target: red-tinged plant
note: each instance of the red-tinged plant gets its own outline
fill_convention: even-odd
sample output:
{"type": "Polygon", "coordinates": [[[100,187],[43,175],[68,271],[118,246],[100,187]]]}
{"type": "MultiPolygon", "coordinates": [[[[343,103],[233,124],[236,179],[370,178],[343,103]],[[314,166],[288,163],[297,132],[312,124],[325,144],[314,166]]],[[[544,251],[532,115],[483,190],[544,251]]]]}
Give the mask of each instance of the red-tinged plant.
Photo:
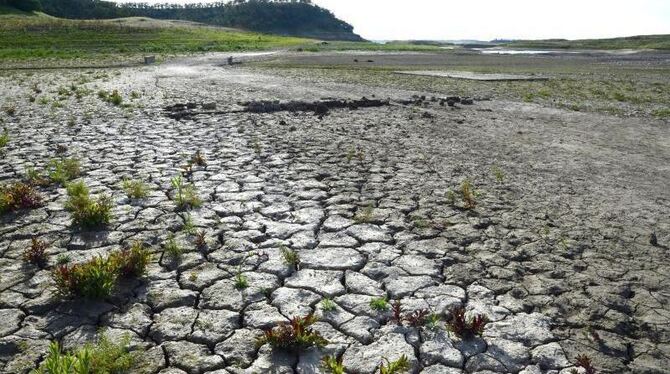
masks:
{"type": "Polygon", "coordinates": [[[258,338],[256,344],[258,348],[268,343],[273,349],[293,352],[300,352],[312,346],[323,347],[329,342],[317,332],[309,327],[318,321],[312,312],[304,317],[294,317],[287,323],[283,322],[273,328],[265,330],[263,335],[258,338]]]}
{"type": "Polygon", "coordinates": [[[64,296],[79,296],[94,299],[100,299],[110,296],[116,285],[117,276],[117,269],[114,264],[110,261],[101,257],[96,257],[84,263],[76,264],[69,266],[66,264],[59,265],[53,270],[52,277],[56,285],[58,293],[64,296]]]}
{"type": "Polygon", "coordinates": [[[391,321],[398,325],[402,325],[403,317],[401,314],[401,303],[398,299],[392,303],[391,309],[392,313],[391,321]]]}
{"type": "Polygon", "coordinates": [[[138,241],[133,243],[131,247],[123,250],[111,253],[109,259],[119,276],[124,277],[141,277],[145,272],[147,266],[151,260],[151,253],[146,249],[142,243],[138,241]]]}
{"type": "Polygon", "coordinates": [[[576,366],[580,367],[584,369],[586,374],[594,374],[598,371],[592,366],[591,358],[586,355],[578,355],[576,358],[576,366]]]}
{"type": "Polygon", "coordinates": [[[0,214],[19,210],[40,207],[42,200],[39,194],[31,185],[20,182],[17,182],[6,186],[0,186],[0,214]]]}
{"type": "Polygon", "coordinates": [[[32,238],[31,246],[25,249],[23,257],[26,262],[42,267],[46,264],[46,257],[45,252],[48,247],[48,243],[37,239],[36,238],[32,238]]]}
{"type": "Polygon", "coordinates": [[[408,315],[404,316],[404,320],[412,327],[420,327],[425,325],[428,317],[430,315],[430,311],[426,309],[422,309],[420,310],[416,310],[408,315]]]}
{"type": "Polygon", "coordinates": [[[482,336],[484,328],[488,321],[485,316],[479,314],[473,317],[467,318],[465,314],[465,308],[461,307],[456,307],[451,314],[451,318],[447,323],[447,327],[459,337],[462,338],[470,338],[477,335],[482,336]]]}

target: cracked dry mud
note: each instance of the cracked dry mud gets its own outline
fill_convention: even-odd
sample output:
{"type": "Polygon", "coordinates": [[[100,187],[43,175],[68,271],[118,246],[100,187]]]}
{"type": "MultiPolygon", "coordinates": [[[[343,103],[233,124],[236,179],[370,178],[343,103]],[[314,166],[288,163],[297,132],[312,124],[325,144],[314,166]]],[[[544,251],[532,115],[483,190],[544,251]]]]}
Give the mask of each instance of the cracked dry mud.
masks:
{"type": "Polygon", "coordinates": [[[436,103],[333,110],[321,119],[306,112],[199,114],[180,121],[168,118],[164,106],[187,102],[215,102],[219,111],[241,109],[236,103],[254,100],[297,100],[377,98],[407,99],[417,92],[276,77],[240,67],[218,67],[206,59],[120,71],[84,85],[94,91],[118,89],[128,102],[144,106],[126,110],[103,102],[92,93],[79,101],[69,98],[61,109],[26,102],[35,81],[48,91],[67,85],[82,73],[59,71],[1,77],[1,101],[18,105],[16,116],[4,118],[12,139],[0,163],[2,183],[20,179],[28,166],[44,167],[60,144],[83,163],[84,179],[95,194],[107,192],[114,198],[113,220],[107,229],[84,233],[70,227],[71,216],[64,209],[65,189],[52,187],[40,190],[46,201],[44,207],[0,218],[0,372],[26,372],[40,363],[52,339],[71,349],[95,338],[102,328],[112,337],[131,334],[131,347],[146,350],[133,373],[319,373],[323,354],[341,354],[349,373],[372,373],[383,358],[408,357],[414,373],[569,373],[578,354],[587,354],[602,373],[663,373],[670,367],[670,260],[667,247],[670,243],[670,140],[668,126],[659,121],[572,112],[515,102],[485,101],[453,108],[436,103]],[[104,301],[64,300],[56,296],[49,272],[23,263],[22,254],[33,235],[49,241],[49,266],[64,252],[77,262],[124,247],[136,239],[150,244],[155,255],[145,278],[121,284],[112,298],[104,301]],[[401,327],[389,322],[389,313],[371,310],[370,300],[382,296],[401,301],[405,313],[426,308],[445,317],[456,305],[489,318],[482,337],[463,341],[443,329],[401,327]],[[331,344],[294,356],[253,345],[263,329],[311,311],[320,318],[315,327],[331,344]],[[205,204],[189,212],[196,227],[207,231],[208,249],[196,250],[192,237],[181,230],[187,215],[174,209],[170,180],[197,149],[207,157],[207,166],[195,167],[191,178],[205,204]],[[479,193],[473,211],[449,202],[449,190],[456,191],[467,177],[479,193]],[[128,200],[119,185],[124,178],[144,179],[153,189],[148,199],[128,200]],[[171,231],[186,250],[180,261],[171,263],[161,247],[171,231]],[[285,264],[279,251],[282,244],[296,251],[302,260],[297,272],[285,264]],[[240,291],[234,285],[238,269],[247,277],[249,287],[240,291]],[[323,311],[320,300],[331,297],[336,310],[323,311]],[[495,165],[506,174],[499,183],[490,169],[495,165]],[[133,90],[142,94],[136,101],[127,99],[133,90]],[[649,244],[652,231],[658,236],[657,246],[649,244]]]}

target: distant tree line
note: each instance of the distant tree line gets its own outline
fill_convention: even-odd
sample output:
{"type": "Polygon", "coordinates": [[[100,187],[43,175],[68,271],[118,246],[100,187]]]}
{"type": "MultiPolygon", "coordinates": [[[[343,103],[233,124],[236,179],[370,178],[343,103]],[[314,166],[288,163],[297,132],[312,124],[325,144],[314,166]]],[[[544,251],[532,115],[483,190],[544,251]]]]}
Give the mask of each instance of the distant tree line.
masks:
{"type": "MultiPolygon", "coordinates": [[[[104,19],[137,16],[149,17],[159,19],[172,19],[194,21],[213,25],[246,29],[261,32],[294,35],[307,35],[317,33],[326,33],[353,34],[353,27],[345,22],[338,19],[328,10],[312,4],[311,0],[234,0],[229,2],[180,4],[162,4],[152,5],[145,3],[136,3],[118,4],[110,1],[92,0],[41,0],[41,8],[45,13],[62,18],[87,19],[104,19]]],[[[40,0],[0,0],[2,2],[36,3],[39,7],[40,0]]]]}
{"type": "Polygon", "coordinates": [[[41,5],[40,0],[0,0],[0,6],[7,6],[15,8],[24,11],[28,12],[33,11],[38,11],[42,9],[41,5]]]}

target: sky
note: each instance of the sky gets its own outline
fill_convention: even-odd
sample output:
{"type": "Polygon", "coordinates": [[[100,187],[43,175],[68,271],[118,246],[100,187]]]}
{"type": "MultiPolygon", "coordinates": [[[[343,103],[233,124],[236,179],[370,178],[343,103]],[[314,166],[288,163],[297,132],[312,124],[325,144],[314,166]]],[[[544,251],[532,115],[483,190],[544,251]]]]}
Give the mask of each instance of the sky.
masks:
{"type": "MultiPolygon", "coordinates": [[[[313,2],[332,11],[335,15],[354,26],[354,31],[369,40],[398,40],[419,39],[442,40],[466,39],[489,40],[497,38],[522,39],[564,38],[569,39],[610,37],[655,34],[670,34],[670,0],[458,0],[313,0],[313,2]]],[[[193,0],[143,0],[149,3],[187,3],[193,0]]],[[[118,2],[127,2],[130,0],[114,0],[118,2]]]]}

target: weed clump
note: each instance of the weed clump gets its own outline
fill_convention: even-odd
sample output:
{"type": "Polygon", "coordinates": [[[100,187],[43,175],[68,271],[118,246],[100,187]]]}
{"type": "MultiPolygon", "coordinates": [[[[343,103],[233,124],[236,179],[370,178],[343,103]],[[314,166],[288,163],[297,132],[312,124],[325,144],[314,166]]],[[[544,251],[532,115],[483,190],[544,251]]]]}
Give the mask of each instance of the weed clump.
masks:
{"type": "Polygon", "coordinates": [[[374,209],[372,204],[369,205],[359,210],[353,218],[355,222],[360,224],[363,223],[368,223],[372,222],[373,218],[373,213],[374,209]]]}
{"type": "Polygon", "coordinates": [[[111,218],[112,201],[107,195],[100,196],[96,199],[91,198],[89,192],[88,188],[83,181],[67,184],[67,189],[68,199],[64,207],[71,212],[73,217],[73,224],[85,228],[94,228],[104,226],[110,222],[111,218]]]}
{"type": "Polygon", "coordinates": [[[451,319],[447,321],[447,328],[460,338],[465,339],[471,338],[475,336],[481,336],[488,321],[486,317],[480,314],[466,319],[465,312],[465,308],[461,307],[456,307],[451,314],[451,319]]]}
{"type": "Polygon", "coordinates": [[[128,198],[135,199],[139,199],[146,198],[148,195],[149,188],[144,182],[137,180],[132,180],[124,179],[122,183],[122,187],[128,198]]]}
{"type": "Polygon", "coordinates": [[[16,211],[22,209],[29,209],[38,207],[42,204],[42,199],[38,192],[30,185],[21,182],[17,182],[6,186],[0,186],[0,214],[16,211]]]}
{"type": "Polygon", "coordinates": [[[311,313],[303,317],[293,317],[288,323],[284,322],[273,328],[265,330],[263,335],[258,338],[256,344],[258,348],[266,344],[270,344],[273,349],[292,352],[296,353],[301,352],[312,346],[323,347],[329,342],[317,332],[309,327],[317,322],[317,318],[311,313]]]}
{"type": "Polygon", "coordinates": [[[325,356],[322,361],[322,366],[325,372],[332,374],[345,374],[345,368],[343,364],[343,355],[338,358],[331,356],[325,356]]]}
{"type": "MultiPolygon", "coordinates": [[[[585,374],[596,374],[597,370],[592,365],[592,363],[591,358],[585,355],[578,355],[576,358],[576,363],[575,365],[584,369],[585,374]]],[[[571,373],[578,373],[577,369],[573,369],[571,373]]]]}
{"type": "Polygon", "coordinates": [[[172,178],[171,183],[175,191],[173,198],[177,205],[178,209],[182,210],[190,208],[196,208],[202,206],[202,201],[198,195],[195,188],[192,184],[186,184],[181,176],[177,176],[179,177],[172,178]]]}
{"type": "Polygon", "coordinates": [[[173,234],[169,234],[167,239],[163,246],[164,248],[164,253],[168,256],[174,261],[180,259],[183,253],[183,249],[177,242],[173,234]]]}
{"type": "Polygon", "coordinates": [[[24,260],[29,263],[36,265],[41,268],[45,266],[46,262],[46,256],[45,252],[49,245],[47,242],[40,240],[36,238],[32,238],[30,246],[25,249],[23,256],[24,260]]]}
{"type": "Polygon", "coordinates": [[[370,302],[370,308],[374,310],[380,311],[384,311],[388,310],[390,306],[389,307],[388,299],[385,297],[380,297],[376,298],[373,298],[370,302]]]}
{"type": "Polygon", "coordinates": [[[118,90],[114,90],[110,93],[106,91],[102,90],[98,92],[98,97],[102,100],[106,102],[116,106],[120,106],[122,104],[123,100],[123,99],[118,90]]]}
{"type": "Polygon", "coordinates": [[[129,347],[130,340],[129,336],[124,336],[120,343],[112,342],[104,333],[96,344],[87,344],[71,353],[63,352],[57,342],[52,342],[49,348],[49,352],[46,358],[35,372],[37,374],[93,374],[122,373],[129,372],[137,358],[135,353],[130,352],[129,347]]]}
{"type": "Polygon", "coordinates": [[[64,296],[75,296],[93,299],[102,299],[110,296],[115,287],[118,276],[117,269],[113,263],[107,259],[100,257],[96,257],[86,262],[72,265],[60,265],[56,267],[52,274],[58,293],[64,296]]]}
{"type": "Polygon", "coordinates": [[[47,167],[47,175],[51,181],[64,185],[69,181],[81,176],[81,166],[79,160],[74,158],[64,158],[62,159],[54,159],[50,161],[47,167]]]}
{"type": "Polygon", "coordinates": [[[402,355],[400,358],[394,361],[389,361],[388,359],[384,358],[378,369],[380,374],[398,374],[406,372],[410,369],[409,361],[406,355],[402,355]]]}
{"type": "Polygon", "coordinates": [[[300,258],[297,252],[288,248],[288,247],[282,245],[279,249],[283,258],[284,263],[294,269],[297,269],[300,263],[300,258]]]}
{"type": "Polygon", "coordinates": [[[68,265],[69,261],[58,261],[59,263],[52,273],[52,277],[56,285],[57,292],[63,296],[74,296],[92,299],[102,299],[110,296],[114,290],[118,280],[122,278],[141,277],[145,272],[147,266],[151,259],[151,253],[140,243],[136,242],[130,248],[119,251],[113,252],[106,258],[99,256],[82,263],[68,265]]]}
{"type": "Polygon", "coordinates": [[[465,179],[462,183],[460,189],[465,210],[466,209],[473,209],[477,206],[476,197],[476,192],[472,184],[469,179],[465,179]]]}
{"type": "Polygon", "coordinates": [[[4,130],[0,136],[0,150],[1,150],[7,146],[9,142],[10,139],[8,130],[6,127],[2,129],[4,130]]]}

